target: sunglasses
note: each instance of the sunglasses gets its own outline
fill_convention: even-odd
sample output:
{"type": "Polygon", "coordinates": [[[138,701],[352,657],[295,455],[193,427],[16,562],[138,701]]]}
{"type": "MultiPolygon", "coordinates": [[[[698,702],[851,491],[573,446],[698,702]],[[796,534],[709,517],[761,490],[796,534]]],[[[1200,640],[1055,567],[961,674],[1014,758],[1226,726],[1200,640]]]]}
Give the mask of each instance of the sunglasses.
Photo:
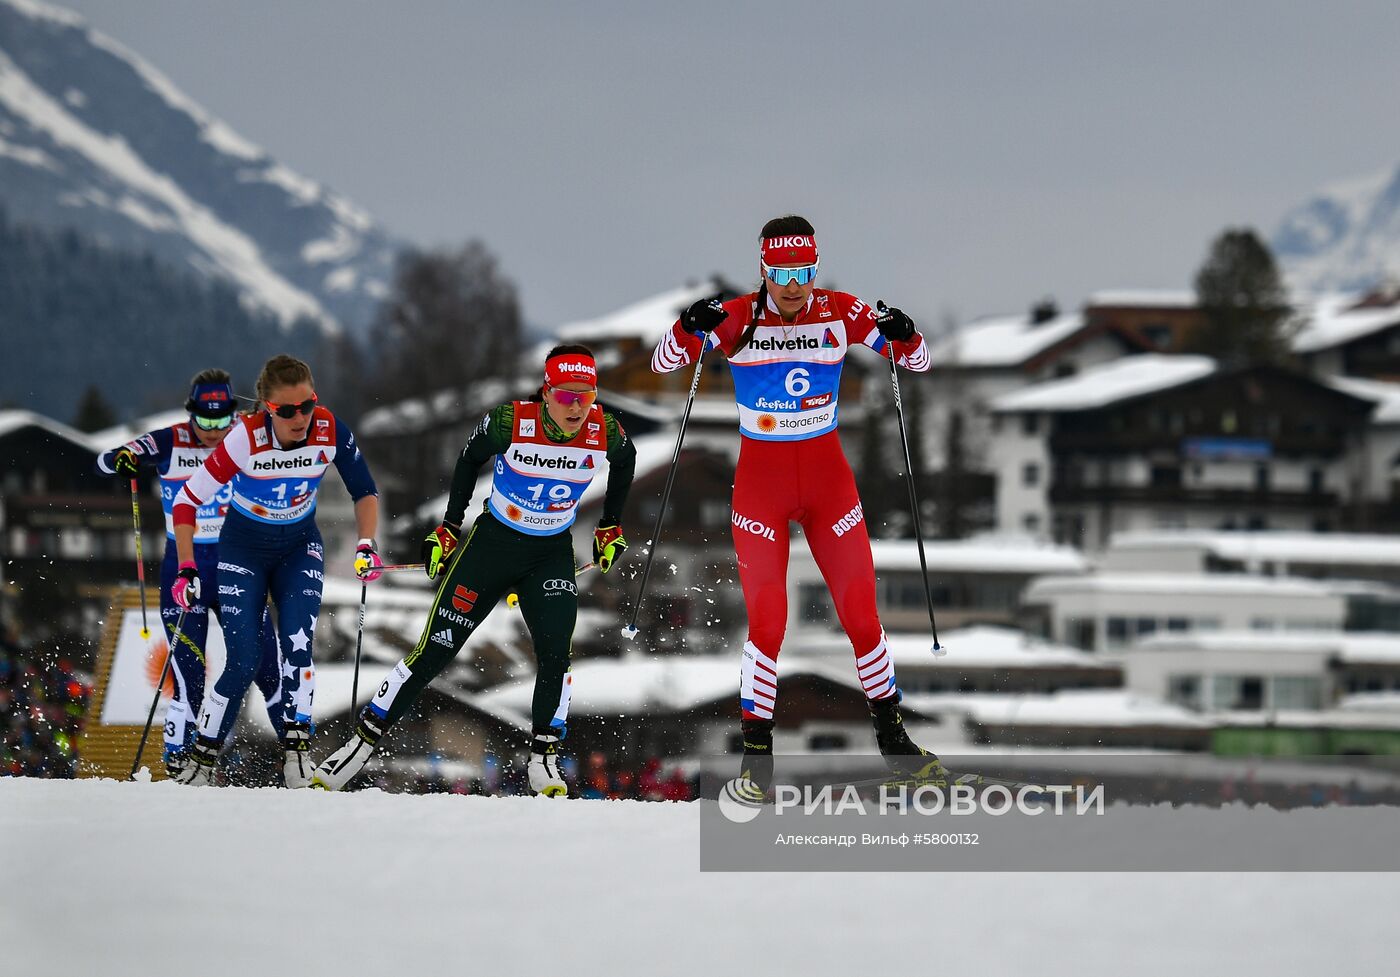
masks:
{"type": "Polygon", "coordinates": [[[800,285],[808,284],[815,279],[819,266],[819,261],[810,265],[790,268],[772,267],[765,263],[761,263],[764,274],[768,280],[779,286],[785,286],[791,282],[795,282],[800,285]]]}
{"type": "Polygon", "coordinates": [[[270,401],[265,401],[268,409],[283,419],[291,419],[300,414],[310,416],[315,409],[318,401],[317,397],[314,393],[312,397],[298,404],[276,404],[270,401]]]}
{"type": "Polygon", "coordinates": [[[212,417],[208,417],[197,415],[192,415],[192,420],[196,427],[206,431],[222,430],[231,426],[234,420],[234,414],[212,417]]]}
{"type": "Polygon", "coordinates": [[[553,402],[562,407],[568,407],[579,403],[586,408],[591,407],[597,397],[597,390],[583,391],[574,391],[566,390],[555,387],[547,387],[549,397],[553,402]]]}

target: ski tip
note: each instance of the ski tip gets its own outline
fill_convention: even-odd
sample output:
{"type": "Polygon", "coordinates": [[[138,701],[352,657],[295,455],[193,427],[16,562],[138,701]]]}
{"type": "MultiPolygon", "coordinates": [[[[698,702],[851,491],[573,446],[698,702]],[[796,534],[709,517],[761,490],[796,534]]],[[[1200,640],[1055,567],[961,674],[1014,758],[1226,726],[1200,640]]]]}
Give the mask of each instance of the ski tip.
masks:
{"type": "Polygon", "coordinates": [[[623,637],[630,641],[634,639],[638,632],[638,629],[633,625],[623,627],[622,632],[623,637]]]}

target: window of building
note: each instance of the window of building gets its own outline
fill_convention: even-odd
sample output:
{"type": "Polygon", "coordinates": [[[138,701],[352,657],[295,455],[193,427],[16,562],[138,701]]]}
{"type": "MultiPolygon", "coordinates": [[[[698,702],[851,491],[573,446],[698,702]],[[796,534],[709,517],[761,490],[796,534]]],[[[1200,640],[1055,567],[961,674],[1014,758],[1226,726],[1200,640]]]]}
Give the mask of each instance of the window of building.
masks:
{"type": "Polygon", "coordinates": [[[730,521],[730,505],[726,500],[705,498],[701,500],[699,513],[701,525],[708,528],[726,526],[730,521]]]}
{"type": "Polygon", "coordinates": [[[1156,619],[1143,617],[1135,620],[1135,634],[1139,637],[1144,637],[1155,633],[1158,628],[1158,623],[1156,619]]]}
{"type": "Polygon", "coordinates": [[[1255,467],[1255,487],[1258,492],[1268,492],[1270,488],[1271,480],[1270,466],[1265,462],[1258,462],[1255,467]]]}
{"type": "Polygon", "coordinates": [[[820,582],[798,584],[799,620],[809,624],[825,624],[833,621],[833,611],[826,585],[820,582]]]}
{"type": "Polygon", "coordinates": [[[1179,465],[1171,464],[1167,465],[1157,464],[1151,466],[1150,473],[1150,486],[1161,488],[1176,488],[1182,485],[1181,469],[1179,465]]]}
{"type": "Polygon", "coordinates": [[[1039,515],[1034,513],[1028,513],[1023,515],[1022,522],[1023,528],[1029,533],[1035,533],[1039,531],[1041,520],[1039,515]]]}
{"type": "Polygon", "coordinates": [[[1309,470],[1309,492],[1316,494],[1321,493],[1325,491],[1325,469],[1315,467],[1309,470]]]}
{"type": "Polygon", "coordinates": [[[1167,696],[1168,700],[1189,708],[1197,710],[1201,708],[1201,678],[1197,675],[1171,675],[1168,680],[1168,687],[1167,696]]]}
{"type": "Polygon", "coordinates": [[[1166,631],[1177,633],[1188,632],[1191,628],[1191,623],[1189,619],[1181,617],[1169,617],[1166,621],[1166,631]]]}
{"type": "Polygon", "coordinates": [[[1242,676],[1218,675],[1213,678],[1213,693],[1212,704],[1215,709],[1230,711],[1238,710],[1255,711],[1263,709],[1265,682],[1262,676],[1242,676]]]}
{"type": "Polygon", "coordinates": [[[1022,484],[1026,487],[1033,487],[1039,484],[1040,476],[1040,467],[1038,463],[1031,462],[1023,464],[1022,473],[1022,484]]]}
{"type": "Polygon", "coordinates": [[[1306,676],[1276,676],[1271,680],[1272,708],[1279,710],[1319,710],[1322,706],[1322,691],[1320,678],[1306,676]]]}
{"type": "Polygon", "coordinates": [[[1117,647],[1127,643],[1129,636],[1129,620],[1121,617],[1108,617],[1106,624],[1106,642],[1109,647],[1117,647]]]}
{"type": "Polygon", "coordinates": [[[1258,631],[1272,631],[1278,629],[1278,623],[1276,619],[1265,617],[1253,617],[1250,621],[1250,629],[1258,631]]]}
{"type": "Polygon", "coordinates": [[[1221,619],[1213,617],[1203,617],[1194,619],[1194,630],[1199,631],[1217,631],[1221,629],[1221,619]]]}
{"type": "Polygon", "coordinates": [[[1096,650],[1097,622],[1092,618],[1067,618],[1065,624],[1065,640],[1070,646],[1088,651],[1096,650]]]}
{"type": "Polygon", "coordinates": [[[1238,427],[1238,419],[1234,410],[1226,410],[1222,412],[1220,422],[1220,432],[1226,434],[1231,434],[1235,433],[1238,427]]]}
{"type": "Polygon", "coordinates": [[[1028,437],[1034,436],[1038,433],[1039,427],[1039,415],[1032,413],[1025,413],[1021,415],[1022,425],[1022,434],[1028,437]]]}
{"type": "Polygon", "coordinates": [[[812,752],[847,750],[849,744],[848,737],[842,734],[834,733],[819,733],[811,735],[808,739],[808,748],[812,752]]]}

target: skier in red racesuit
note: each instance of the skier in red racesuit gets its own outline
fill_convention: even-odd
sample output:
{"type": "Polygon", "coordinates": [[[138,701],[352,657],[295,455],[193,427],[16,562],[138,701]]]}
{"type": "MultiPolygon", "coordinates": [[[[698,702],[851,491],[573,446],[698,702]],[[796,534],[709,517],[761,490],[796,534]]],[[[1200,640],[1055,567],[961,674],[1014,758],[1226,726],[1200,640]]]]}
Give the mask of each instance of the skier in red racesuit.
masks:
{"type": "Polygon", "coordinates": [[[875,309],[851,294],[814,288],[819,259],[811,223],[790,215],[767,222],[761,235],[760,290],[727,302],[699,301],[686,310],[658,344],[651,365],[656,372],[670,372],[692,363],[701,352],[702,337],[727,357],[733,375],[740,420],[741,448],[735,478],[731,520],[739,572],[750,621],[743,654],[740,695],[747,767],[743,779],[764,790],[771,771],[773,715],[777,693],[777,661],[786,625],[789,522],[798,522],[829,589],[840,621],[852,643],[858,675],[869,703],[881,752],[888,757],[927,756],[904,732],[897,706],[900,696],[876,605],[874,568],[864,516],[853,475],[839,442],[837,424],[840,372],[848,348],[861,344],[911,370],[924,373],[931,366],[924,339],[899,309],[875,309]]]}

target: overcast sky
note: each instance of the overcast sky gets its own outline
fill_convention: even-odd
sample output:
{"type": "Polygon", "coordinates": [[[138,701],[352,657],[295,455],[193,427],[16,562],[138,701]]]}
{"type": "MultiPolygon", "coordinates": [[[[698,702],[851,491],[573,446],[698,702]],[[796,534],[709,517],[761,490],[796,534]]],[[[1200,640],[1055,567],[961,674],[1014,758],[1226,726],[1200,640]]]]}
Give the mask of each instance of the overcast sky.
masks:
{"type": "Polygon", "coordinates": [[[1263,0],[1193,2],[857,3],[469,3],[456,0],[251,0],[217,4],[187,0],[66,0],[95,26],[146,57],[194,99],[286,164],[358,202],[396,234],[425,246],[483,238],[520,286],[528,317],[543,326],[595,315],[712,271],[756,282],[756,235],[765,218],[796,210],[816,224],[826,282],[931,319],[1020,310],[1047,293],[1071,307],[1096,288],[1188,286],[1211,237],[1226,225],[1248,222],[1269,233],[1284,212],[1330,181],[1392,168],[1399,162],[1400,5],[1391,0],[1294,4],[1263,0]]]}

